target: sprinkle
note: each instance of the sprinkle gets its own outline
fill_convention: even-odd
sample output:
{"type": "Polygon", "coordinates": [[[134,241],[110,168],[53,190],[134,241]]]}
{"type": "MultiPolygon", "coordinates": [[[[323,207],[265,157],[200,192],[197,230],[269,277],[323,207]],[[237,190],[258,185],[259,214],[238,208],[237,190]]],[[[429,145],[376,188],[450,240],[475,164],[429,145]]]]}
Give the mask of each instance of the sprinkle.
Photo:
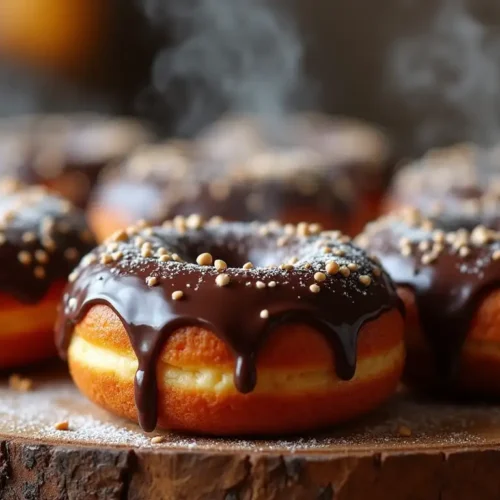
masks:
{"type": "Polygon", "coordinates": [[[78,271],[75,270],[69,274],[68,279],[69,282],[72,283],[77,279],[79,275],[78,271]]]}
{"type": "Polygon", "coordinates": [[[37,279],[44,279],[46,275],[45,269],[44,268],[40,266],[36,266],[34,269],[34,274],[37,279]]]}
{"type": "Polygon", "coordinates": [[[296,231],[297,235],[300,236],[307,236],[310,234],[309,231],[309,224],[305,222],[299,222],[301,223],[297,224],[296,231]]]}
{"type": "Polygon", "coordinates": [[[220,272],[224,271],[227,269],[227,265],[225,261],[218,259],[214,261],[214,263],[216,270],[220,272]]]}
{"type": "Polygon", "coordinates": [[[22,238],[23,242],[28,243],[33,242],[36,238],[36,236],[34,232],[25,232],[24,234],[23,232],[22,238]]]}
{"type": "Polygon", "coordinates": [[[2,245],[6,242],[6,238],[4,234],[2,233],[0,233],[0,245],[2,245]]]}
{"type": "Polygon", "coordinates": [[[248,262],[246,263],[241,267],[246,270],[253,269],[254,267],[252,263],[253,262],[248,262]]]}
{"type": "Polygon", "coordinates": [[[198,265],[203,266],[208,266],[212,265],[213,261],[213,256],[209,253],[202,253],[197,257],[196,261],[198,265]]]}
{"type": "Polygon", "coordinates": [[[272,288],[276,287],[277,283],[274,281],[270,281],[267,286],[270,288],[272,288]]]}
{"type": "Polygon", "coordinates": [[[161,255],[158,260],[161,262],[166,262],[171,260],[171,257],[168,255],[161,255]]]}
{"type": "Polygon", "coordinates": [[[49,257],[46,251],[39,249],[35,251],[34,256],[35,254],[35,259],[40,263],[45,264],[49,261],[49,257]]]}
{"type": "Polygon", "coordinates": [[[106,248],[107,252],[111,253],[112,252],[116,251],[118,248],[118,243],[114,242],[109,244],[108,244],[106,248]]]}
{"type": "Polygon", "coordinates": [[[12,374],[8,380],[9,388],[16,391],[21,392],[26,392],[30,391],[33,387],[33,383],[32,379],[23,377],[17,374],[12,374]]]}
{"type": "Polygon", "coordinates": [[[411,437],[412,433],[412,431],[408,426],[404,425],[400,425],[398,428],[397,432],[400,437],[411,437]]]}
{"type": "Polygon", "coordinates": [[[141,236],[137,236],[134,240],[134,244],[135,246],[140,247],[144,244],[145,240],[141,236]]]}
{"type": "Polygon", "coordinates": [[[336,248],[332,250],[332,253],[337,256],[343,256],[345,255],[345,251],[341,249],[337,248],[336,248]]]}
{"type": "Polygon", "coordinates": [[[331,247],[326,246],[322,248],[322,252],[326,254],[327,253],[331,253],[332,251],[331,247]]]}
{"type": "Polygon", "coordinates": [[[326,275],[324,273],[320,272],[316,272],[314,275],[314,277],[315,281],[320,282],[322,282],[326,280],[326,275]]]}
{"type": "Polygon", "coordinates": [[[31,263],[32,259],[31,254],[26,251],[22,251],[18,253],[18,260],[24,265],[28,265],[31,263]]]}
{"type": "Polygon", "coordinates": [[[320,233],[322,230],[322,228],[320,224],[318,223],[313,223],[309,225],[308,230],[310,234],[314,235],[320,233]]]}
{"type": "Polygon", "coordinates": [[[196,230],[200,229],[203,225],[203,218],[198,214],[192,214],[186,218],[186,226],[190,229],[196,230]]]}
{"type": "Polygon", "coordinates": [[[141,249],[141,256],[145,258],[151,257],[154,254],[149,246],[144,246],[147,244],[144,244],[141,249]]]}
{"type": "Polygon", "coordinates": [[[265,283],[261,281],[257,281],[256,284],[256,288],[261,289],[262,289],[266,288],[266,284],[265,283]]]}
{"type": "Polygon", "coordinates": [[[296,227],[292,224],[286,224],[284,227],[284,232],[286,235],[291,236],[295,234],[296,232],[296,227]]]}
{"type": "Polygon", "coordinates": [[[349,270],[353,272],[358,270],[359,268],[359,266],[355,263],[350,263],[346,266],[350,269],[349,270]]]}
{"type": "Polygon", "coordinates": [[[172,259],[177,262],[183,262],[182,258],[177,254],[175,253],[171,255],[172,259]]]}
{"type": "Polygon", "coordinates": [[[466,257],[471,254],[469,253],[471,252],[469,248],[465,246],[462,246],[459,250],[459,255],[462,257],[466,257]]]}
{"type": "Polygon", "coordinates": [[[420,251],[425,252],[429,250],[431,245],[429,241],[425,240],[419,243],[418,247],[420,251]]]}
{"type": "Polygon", "coordinates": [[[111,256],[111,255],[105,253],[100,256],[100,263],[105,265],[111,263],[113,260],[111,256]]]}
{"type": "Polygon", "coordinates": [[[286,236],[282,236],[277,239],[277,245],[278,247],[282,247],[286,245],[288,243],[289,239],[290,238],[286,236]]]}
{"type": "Polygon", "coordinates": [[[164,442],[165,440],[164,436],[155,436],[151,438],[151,444],[159,444],[164,442]]]}
{"type": "Polygon", "coordinates": [[[421,263],[425,265],[431,264],[433,262],[437,259],[437,257],[436,255],[431,253],[426,253],[428,254],[424,254],[421,258],[421,263]]]}
{"type": "Polygon", "coordinates": [[[150,287],[156,286],[158,283],[158,278],[153,276],[150,276],[146,278],[146,284],[150,287]]]}
{"type": "Polygon", "coordinates": [[[181,300],[184,296],[184,292],[179,290],[178,291],[174,291],[172,294],[172,299],[175,300],[181,300]]]}
{"type": "Polygon", "coordinates": [[[215,281],[217,285],[217,286],[221,287],[226,286],[230,283],[230,279],[229,275],[225,274],[221,274],[216,277],[215,281]]]}
{"type": "Polygon", "coordinates": [[[348,267],[346,266],[342,266],[339,268],[339,272],[346,278],[350,276],[350,271],[348,267]]]}
{"type": "Polygon", "coordinates": [[[73,297],[68,300],[68,306],[71,311],[75,311],[77,306],[78,301],[77,300],[75,297],[73,297]]]}
{"type": "Polygon", "coordinates": [[[223,223],[223,218],[219,216],[213,216],[208,220],[209,224],[214,225],[219,225],[223,223]]]}
{"type": "Polygon", "coordinates": [[[371,277],[367,275],[361,275],[359,276],[359,280],[364,286],[368,287],[371,283],[371,277]]]}
{"type": "Polygon", "coordinates": [[[500,250],[495,250],[492,256],[493,260],[500,260],[500,250]]]}
{"type": "Polygon", "coordinates": [[[123,230],[118,230],[111,235],[110,239],[115,242],[125,241],[128,240],[128,233],[123,230]]]}
{"type": "Polygon", "coordinates": [[[157,255],[159,256],[166,255],[168,254],[167,250],[163,247],[160,247],[157,251],[157,255]]]}
{"type": "Polygon", "coordinates": [[[120,260],[123,256],[123,252],[121,251],[117,251],[111,254],[112,259],[115,261],[115,262],[120,260]]]}
{"type": "Polygon", "coordinates": [[[309,288],[312,293],[319,293],[321,289],[320,288],[317,284],[311,284],[309,288]]]}
{"type": "Polygon", "coordinates": [[[75,260],[77,259],[79,255],[79,251],[75,248],[74,247],[70,247],[65,250],[64,255],[67,260],[75,260]]]}
{"type": "Polygon", "coordinates": [[[265,309],[260,312],[260,317],[263,319],[267,319],[269,317],[269,313],[267,309],[265,309]]]}
{"type": "Polygon", "coordinates": [[[282,264],[278,267],[280,267],[280,269],[287,271],[293,270],[294,268],[294,266],[290,264],[282,264]]]}
{"type": "Polygon", "coordinates": [[[405,246],[404,245],[401,249],[401,254],[404,256],[410,256],[412,253],[412,247],[409,245],[405,246]]]}
{"type": "Polygon", "coordinates": [[[335,274],[339,271],[339,267],[340,267],[337,262],[333,261],[328,261],[326,264],[326,270],[328,274],[335,274]]]}
{"type": "Polygon", "coordinates": [[[69,429],[69,423],[66,419],[65,421],[61,421],[54,424],[54,429],[61,431],[68,431],[69,429]]]}
{"type": "Polygon", "coordinates": [[[43,247],[50,251],[54,251],[56,248],[56,244],[54,240],[50,238],[46,237],[45,237],[43,238],[42,239],[42,243],[43,247]]]}

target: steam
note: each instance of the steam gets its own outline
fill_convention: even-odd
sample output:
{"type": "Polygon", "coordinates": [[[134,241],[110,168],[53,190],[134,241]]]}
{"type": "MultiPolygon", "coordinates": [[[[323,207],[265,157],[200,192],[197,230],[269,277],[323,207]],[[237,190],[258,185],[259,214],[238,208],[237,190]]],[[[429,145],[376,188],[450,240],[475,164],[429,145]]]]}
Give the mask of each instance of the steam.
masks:
{"type": "MultiPolygon", "coordinates": [[[[443,0],[436,3],[437,7],[427,25],[415,34],[408,34],[408,27],[403,28],[406,32],[401,32],[388,52],[386,78],[388,94],[402,103],[398,113],[404,110],[416,125],[412,141],[415,148],[421,150],[439,144],[460,140],[470,140],[482,143],[490,143],[498,139],[500,134],[500,39],[489,25],[488,15],[481,17],[481,12],[477,10],[478,3],[474,4],[465,0],[443,0]]],[[[419,2],[406,0],[406,9],[418,9],[419,2]]],[[[498,12],[489,12],[497,22],[498,12]]]]}
{"type": "Polygon", "coordinates": [[[278,0],[142,0],[145,12],[152,21],[167,23],[167,32],[172,40],[169,47],[159,52],[154,62],[152,73],[152,87],[160,94],[174,114],[176,132],[180,135],[192,135],[225,112],[247,113],[276,116],[296,109],[310,106],[312,99],[311,89],[303,75],[302,66],[302,44],[297,28],[293,22],[289,4],[279,4],[278,0]]]}

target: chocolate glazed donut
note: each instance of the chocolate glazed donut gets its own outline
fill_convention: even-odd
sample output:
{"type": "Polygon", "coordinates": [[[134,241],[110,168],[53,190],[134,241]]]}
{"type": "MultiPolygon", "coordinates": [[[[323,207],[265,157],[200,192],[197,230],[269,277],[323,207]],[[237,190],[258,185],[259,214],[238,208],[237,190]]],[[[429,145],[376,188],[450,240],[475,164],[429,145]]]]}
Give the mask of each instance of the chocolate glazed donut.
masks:
{"type": "Polygon", "coordinates": [[[448,391],[467,388],[472,394],[500,395],[500,385],[495,380],[494,374],[500,366],[496,350],[500,337],[498,321],[495,312],[497,293],[500,283],[500,232],[478,225],[471,231],[464,229],[446,232],[442,230],[440,220],[431,220],[424,217],[416,209],[408,209],[387,216],[367,226],[366,231],[355,239],[359,245],[378,256],[398,287],[398,291],[407,306],[407,381],[428,388],[448,391]],[[492,372],[486,373],[493,364],[492,372]]]}
{"type": "Polygon", "coordinates": [[[321,232],[317,225],[282,226],[274,222],[265,224],[222,223],[215,218],[205,225],[197,215],[185,219],[180,217],[159,227],[134,226],[114,234],[108,241],[86,257],[76,271],[77,277],[67,288],[57,327],[57,343],[62,356],[66,357],[74,329],[99,305],[109,307],[123,324],[138,362],[135,378],[135,398],[140,424],[148,432],[157,426],[158,402],[158,385],[156,367],[161,349],[173,331],[192,326],[208,329],[234,353],[234,384],[239,393],[252,393],[259,377],[256,367],[257,360],[269,334],[284,324],[305,323],[317,330],[332,351],[336,375],[343,380],[350,380],[356,372],[357,336],[363,327],[389,311],[396,311],[401,305],[392,283],[384,271],[362,251],[350,243],[350,239],[337,232],[321,232]],[[214,263],[212,255],[219,257],[214,263]]]}

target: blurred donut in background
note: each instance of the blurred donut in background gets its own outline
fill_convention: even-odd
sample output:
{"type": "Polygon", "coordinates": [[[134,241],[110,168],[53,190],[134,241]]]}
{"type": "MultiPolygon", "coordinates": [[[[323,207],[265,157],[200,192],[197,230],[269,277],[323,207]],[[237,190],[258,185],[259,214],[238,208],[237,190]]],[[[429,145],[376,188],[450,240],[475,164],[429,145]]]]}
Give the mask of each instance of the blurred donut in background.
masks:
{"type": "Polygon", "coordinates": [[[102,168],[111,162],[122,160],[126,155],[139,145],[151,139],[151,134],[145,125],[135,119],[112,117],[94,114],[75,114],[71,115],[50,115],[28,116],[6,119],[0,122],[0,176],[16,178],[26,183],[45,185],[66,198],[79,207],[85,207],[93,187],[102,168]]]}
{"type": "Polygon", "coordinates": [[[388,212],[404,207],[414,207],[420,210],[423,216],[438,220],[441,228],[451,232],[462,228],[470,230],[481,224],[491,228],[500,228],[500,171],[498,167],[500,158],[500,148],[483,148],[469,144],[460,144],[450,147],[431,150],[419,160],[412,162],[401,168],[394,178],[384,202],[384,210],[388,212]]]}
{"type": "Polygon", "coordinates": [[[275,219],[285,223],[295,223],[314,220],[329,228],[339,229],[352,234],[360,230],[378,208],[389,159],[388,142],[380,131],[362,122],[341,118],[333,119],[320,115],[302,114],[263,122],[254,116],[229,117],[214,124],[192,141],[177,141],[141,148],[121,165],[107,171],[97,190],[89,211],[89,217],[100,239],[117,229],[140,219],[155,223],[175,215],[199,214],[205,217],[219,215],[228,220],[241,220],[245,221],[275,219]]]}

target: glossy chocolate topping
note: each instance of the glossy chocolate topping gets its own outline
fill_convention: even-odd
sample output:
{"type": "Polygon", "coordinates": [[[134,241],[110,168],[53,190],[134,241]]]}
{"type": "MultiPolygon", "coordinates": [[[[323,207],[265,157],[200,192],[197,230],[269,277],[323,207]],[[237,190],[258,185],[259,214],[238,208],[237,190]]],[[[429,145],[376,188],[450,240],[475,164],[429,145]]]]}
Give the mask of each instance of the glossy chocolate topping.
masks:
{"type": "Polygon", "coordinates": [[[274,218],[287,221],[314,220],[322,214],[327,218],[337,218],[337,224],[358,207],[359,198],[380,188],[383,175],[383,167],[387,165],[387,146],[382,135],[376,130],[364,124],[347,120],[335,120],[305,115],[288,117],[277,122],[260,122],[250,117],[221,121],[190,143],[177,141],[142,148],[123,165],[109,172],[95,198],[95,204],[122,214],[132,222],[140,218],[156,223],[177,214],[199,213],[205,216],[220,215],[226,219],[247,221],[274,218]],[[131,198],[138,201],[130,205],[131,198]]]}
{"type": "Polygon", "coordinates": [[[357,238],[356,242],[377,256],[398,286],[409,287],[414,293],[421,325],[435,356],[436,371],[445,383],[452,380],[458,366],[461,350],[475,313],[481,300],[486,294],[500,285],[500,233],[478,225],[472,232],[462,229],[455,232],[446,232],[434,228],[433,223],[414,209],[383,218],[369,225],[364,233],[357,238]]]}
{"type": "Polygon", "coordinates": [[[470,230],[480,224],[484,224],[491,228],[500,229],[500,172],[498,168],[500,157],[500,148],[487,149],[468,145],[457,145],[450,147],[431,151],[421,159],[406,166],[395,176],[393,185],[389,195],[389,206],[409,206],[418,208],[423,215],[437,220],[439,227],[444,230],[453,231],[463,228],[470,230]]]}
{"type": "Polygon", "coordinates": [[[78,276],[67,288],[57,328],[57,342],[62,355],[66,354],[74,327],[94,304],[105,304],[112,308],[122,321],[139,362],[135,379],[136,401],[142,427],[149,432],[155,428],[157,415],[157,399],[156,370],[157,358],[168,335],[181,326],[201,325],[213,332],[230,347],[235,356],[234,380],[237,390],[243,393],[252,391],[257,382],[256,363],[259,351],[268,334],[275,326],[284,322],[308,322],[323,334],[333,352],[338,376],[349,380],[355,373],[358,332],[364,323],[399,305],[397,294],[388,276],[363,252],[338,233],[321,233],[315,225],[281,226],[276,223],[262,224],[222,223],[212,222],[203,225],[197,217],[177,218],[173,227],[129,228],[128,232],[120,232],[85,258],[77,270],[78,276]],[[204,259],[208,265],[193,264],[204,259]],[[211,256],[218,260],[211,266],[211,256]]]}
{"type": "Polygon", "coordinates": [[[0,291],[11,295],[22,302],[35,303],[42,299],[52,284],[59,280],[66,280],[68,275],[78,262],[80,258],[94,247],[95,242],[86,225],[84,214],[62,198],[47,194],[44,188],[36,187],[21,188],[15,181],[2,181],[0,185],[0,291]]]}

